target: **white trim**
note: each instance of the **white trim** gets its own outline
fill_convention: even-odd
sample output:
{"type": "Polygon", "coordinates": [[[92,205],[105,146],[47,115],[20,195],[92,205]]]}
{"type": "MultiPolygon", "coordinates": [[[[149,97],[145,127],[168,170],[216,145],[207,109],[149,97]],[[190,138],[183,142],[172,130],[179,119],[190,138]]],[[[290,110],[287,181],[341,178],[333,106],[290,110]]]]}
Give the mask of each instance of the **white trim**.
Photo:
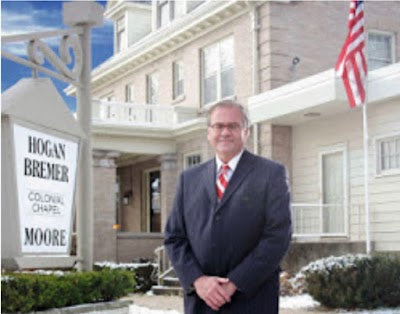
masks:
{"type": "MultiPolygon", "coordinates": [[[[337,114],[349,113],[351,110],[348,105],[345,91],[341,80],[335,76],[334,69],[326,71],[251,97],[248,99],[249,116],[251,123],[264,122],[285,125],[295,125],[317,119],[325,118],[337,114]],[[305,117],[304,113],[315,112],[320,113],[320,117],[305,117]]],[[[400,97],[400,62],[369,72],[368,77],[368,106],[372,106],[377,104],[390,98],[396,98],[400,97]]]]}
{"type": "Polygon", "coordinates": [[[396,175],[400,175],[400,168],[398,169],[393,169],[380,171],[380,164],[379,166],[380,160],[380,146],[377,144],[381,141],[385,139],[389,139],[393,137],[400,137],[400,131],[396,131],[394,132],[393,132],[382,134],[375,136],[372,138],[373,142],[374,156],[374,176],[375,178],[379,178],[396,175]]]}
{"type": "MultiPolygon", "coordinates": [[[[390,37],[391,41],[391,61],[390,59],[391,64],[394,64],[396,61],[396,39],[395,32],[391,31],[385,31],[374,29],[369,29],[367,33],[367,46],[368,48],[369,40],[369,36],[370,34],[374,34],[386,36],[390,37]]],[[[367,55],[367,57],[368,62],[369,60],[369,55],[367,55]]],[[[369,49],[367,49],[367,54],[368,54],[369,49]]]]}
{"type": "MultiPolygon", "coordinates": [[[[346,143],[338,143],[333,145],[322,147],[319,150],[318,156],[319,168],[319,186],[320,204],[324,206],[322,197],[323,193],[323,174],[322,159],[324,155],[326,155],[340,152],[342,153],[343,163],[343,194],[343,207],[344,211],[343,215],[344,223],[344,233],[336,233],[331,235],[339,236],[349,236],[349,189],[348,166],[348,147],[346,143]]],[[[323,232],[323,225],[321,227],[321,233],[325,236],[331,236],[323,232]]],[[[323,224],[323,219],[322,212],[321,215],[321,223],[323,224]]],[[[321,205],[321,211],[322,207],[321,205]]]]}

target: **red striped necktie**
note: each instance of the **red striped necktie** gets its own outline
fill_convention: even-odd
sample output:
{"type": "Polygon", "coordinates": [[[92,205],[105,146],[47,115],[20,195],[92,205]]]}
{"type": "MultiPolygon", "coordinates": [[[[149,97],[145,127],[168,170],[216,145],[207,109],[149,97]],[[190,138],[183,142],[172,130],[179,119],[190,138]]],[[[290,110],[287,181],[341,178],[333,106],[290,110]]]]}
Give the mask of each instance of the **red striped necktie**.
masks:
{"type": "Polygon", "coordinates": [[[226,188],[228,184],[228,175],[229,165],[226,164],[222,166],[220,172],[218,176],[216,187],[217,195],[218,199],[221,200],[226,188]]]}

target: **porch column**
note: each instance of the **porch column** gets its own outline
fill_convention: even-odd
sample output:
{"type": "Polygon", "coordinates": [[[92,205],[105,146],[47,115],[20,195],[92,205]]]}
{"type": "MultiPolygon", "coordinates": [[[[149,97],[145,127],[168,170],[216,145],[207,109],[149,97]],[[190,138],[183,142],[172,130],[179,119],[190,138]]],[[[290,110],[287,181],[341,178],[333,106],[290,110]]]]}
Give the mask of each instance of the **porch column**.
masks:
{"type": "Polygon", "coordinates": [[[279,162],[285,165],[288,169],[289,174],[291,178],[292,164],[292,126],[274,125],[266,123],[260,124],[259,133],[260,134],[259,143],[260,148],[259,153],[263,156],[279,162]]]}
{"type": "Polygon", "coordinates": [[[94,198],[93,202],[94,208],[94,246],[93,250],[94,254],[94,262],[101,261],[113,261],[117,262],[117,231],[113,227],[116,223],[117,208],[116,205],[116,168],[115,159],[120,156],[118,152],[95,150],[93,152],[93,190],[94,198]]]}
{"type": "Polygon", "coordinates": [[[169,214],[172,207],[175,194],[178,175],[177,172],[177,154],[165,154],[160,156],[161,170],[161,231],[164,232],[165,225],[169,214]]]}

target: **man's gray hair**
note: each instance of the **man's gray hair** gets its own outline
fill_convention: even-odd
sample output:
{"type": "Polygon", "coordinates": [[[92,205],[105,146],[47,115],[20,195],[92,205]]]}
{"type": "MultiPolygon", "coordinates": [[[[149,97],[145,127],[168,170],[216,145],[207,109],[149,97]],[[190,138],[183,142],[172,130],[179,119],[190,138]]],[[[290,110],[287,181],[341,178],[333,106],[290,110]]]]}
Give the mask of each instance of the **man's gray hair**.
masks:
{"type": "Polygon", "coordinates": [[[217,103],[210,108],[207,112],[207,125],[210,126],[211,124],[211,116],[214,111],[218,108],[238,108],[242,115],[242,119],[243,127],[247,129],[249,125],[249,121],[247,116],[246,109],[239,103],[232,100],[224,100],[217,103]]]}

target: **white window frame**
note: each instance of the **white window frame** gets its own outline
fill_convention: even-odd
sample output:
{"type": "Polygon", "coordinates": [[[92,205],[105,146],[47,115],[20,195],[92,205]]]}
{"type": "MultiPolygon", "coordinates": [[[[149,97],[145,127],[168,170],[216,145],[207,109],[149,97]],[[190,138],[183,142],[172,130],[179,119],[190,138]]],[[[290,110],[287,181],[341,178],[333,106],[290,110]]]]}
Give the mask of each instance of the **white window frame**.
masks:
{"type": "Polygon", "coordinates": [[[104,119],[115,119],[116,117],[116,106],[111,103],[115,102],[115,98],[114,91],[110,93],[105,95],[101,97],[100,96],[100,101],[106,102],[105,104],[101,104],[100,109],[100,117],[104,119]]]}
{"type": "Polygon", "coordinates": [[[134,84],[129,84],[125,85],[125,102],[128,103],[133,103],[135,98],[135,92],[134,84]]]}
{"type": "Polygon", "coordinates": [[[381,143],[385,141],[388,141],[392,139],[400,139],[400,132],[392,132],[394,133],[390,133],[374,137],[374,141],[375,163],[375,176],[377,177],[381,177],[393,175],[399,175],[400,173],[400,165],[398,168],[394,168],[385,170],[382,170],[381,165],[382,167],[381,143]]]}
{"type": "Polygon", "coordinates": [[[183,98],[185,93],[184,78],[184,67],[183,62],[181,60],[173,62],[173,100],[175,100],[183,98]],[[182,87],[182,89],[183,90],[179,91],[179,85],[181,81],[182,87]]]}
{"type": "Polygon", "coordinates": [[[160,84],[159,72],[154,72],[152,73],[147,75],[146,78],[146,100],[147,104],[158,104],[159,100],[159,82],[160,84]]]}
{"type": "MultiPolygon", "coordinates": [[[[343,153],[343,194],[344,222],[344,233],[321,233],[321,236],[326,237],[347,237],[349,234],[349,227],[348,206],[349,208],[348,199],[349,201],[348,194],[349,185],[348,170],[348,151],[346,143],[338,143],[338,144],[321,148],[319,154],[318,158],[319,164],[319,185],[320,205],[324,205],[323,204],[323,156],[336,153],[343,153]]],[[[321,217],[323,217],[322,211],[323,207],[321,206],[321,217]]]]}
{"type": "Polygon", "coordinates": [[[211,1],[209,0],[201,0],[197,1],[193,0],[187,0],[184,2],[188,3],[186,5],[186,12],[188,13],[194,10],[201,5],[207,1],[211,1]]]}
{"type": "Polygon", "coordinates": [[[156,29],[162,28],[168,25],[173,21],[178,18],[186,14],[188,6],[186,0],[155,0],[156,14],[156,29]],[[163,19],[162,12],[163,14],[163,7],[165,10],[166,15],[163,19]]]}
{"type": "MultiPolygon", "coordinates": [[[[388,32],[377,30],[369,30],[367,34],[367,48],[370,40],[370,35],[376,35],[385,36],[390,38],[391,50],[390,52],[391,58],[390,60],[376,60],[376,57],[375,60],[377,61],[388,62],[387,65],[389,65],[395,63],[396,58],[395,51],[396,53],[396,49],[395,34],[392,32],[388,32]]],[[[373,63],[374,62],[374,58],[370,54],[370,49],[367,49],[368,57],[368,61],[367,61],[369,65],[373,63]]],[[[369,70],[372,70],[377,69],[382,67],[377,67],[369,70]]]]}
{"type": "Polygon", "coordinates": [[[202,163],[202,156],[200,152],[198,151],[194,152],[193,152],[186,154],[184,154],[184,161],[183,159],[184,165],[184,169],[188,169],[192,167],[202,163]],[[189,158],[191,158],[192,157],[199,157],[199,162],[191,165],[189,165],[189,158]]]}
{"type": "Polygon", "coordinates": [[[201,49],[201,103],[203,107],[207,108],[213,104],[223,99],[231,99],[235,97],[235,86],[234,82],[235,76],[235,59],[234,46],[235,46],[233,34],[225,37],[212,44],[205,47],[201,49]],[[216,89],[216,99],[206,102],[205,97],[205,78],[206,80],[205,73],[205,50],[215,48],[218,50],[218,55],[216,75],[217,76],[216,89]],[[233,90],[232,95],[226,95],[222,98],[222,88],[221,83],[222,79],[221,52],[220,45],[225,41],[232,39],[232,45],[233,61],[229,68],[233,70],[233,90]]]}
{"type": "Polygon", "coordinates": [[[127,21],[125,15],[122,16],[116,20],[115,25],[115,49],[116,53],[126,50],[127,46],[127,34],[126,29],[127,31],[127,24],[126,26],[127,21]]]}

